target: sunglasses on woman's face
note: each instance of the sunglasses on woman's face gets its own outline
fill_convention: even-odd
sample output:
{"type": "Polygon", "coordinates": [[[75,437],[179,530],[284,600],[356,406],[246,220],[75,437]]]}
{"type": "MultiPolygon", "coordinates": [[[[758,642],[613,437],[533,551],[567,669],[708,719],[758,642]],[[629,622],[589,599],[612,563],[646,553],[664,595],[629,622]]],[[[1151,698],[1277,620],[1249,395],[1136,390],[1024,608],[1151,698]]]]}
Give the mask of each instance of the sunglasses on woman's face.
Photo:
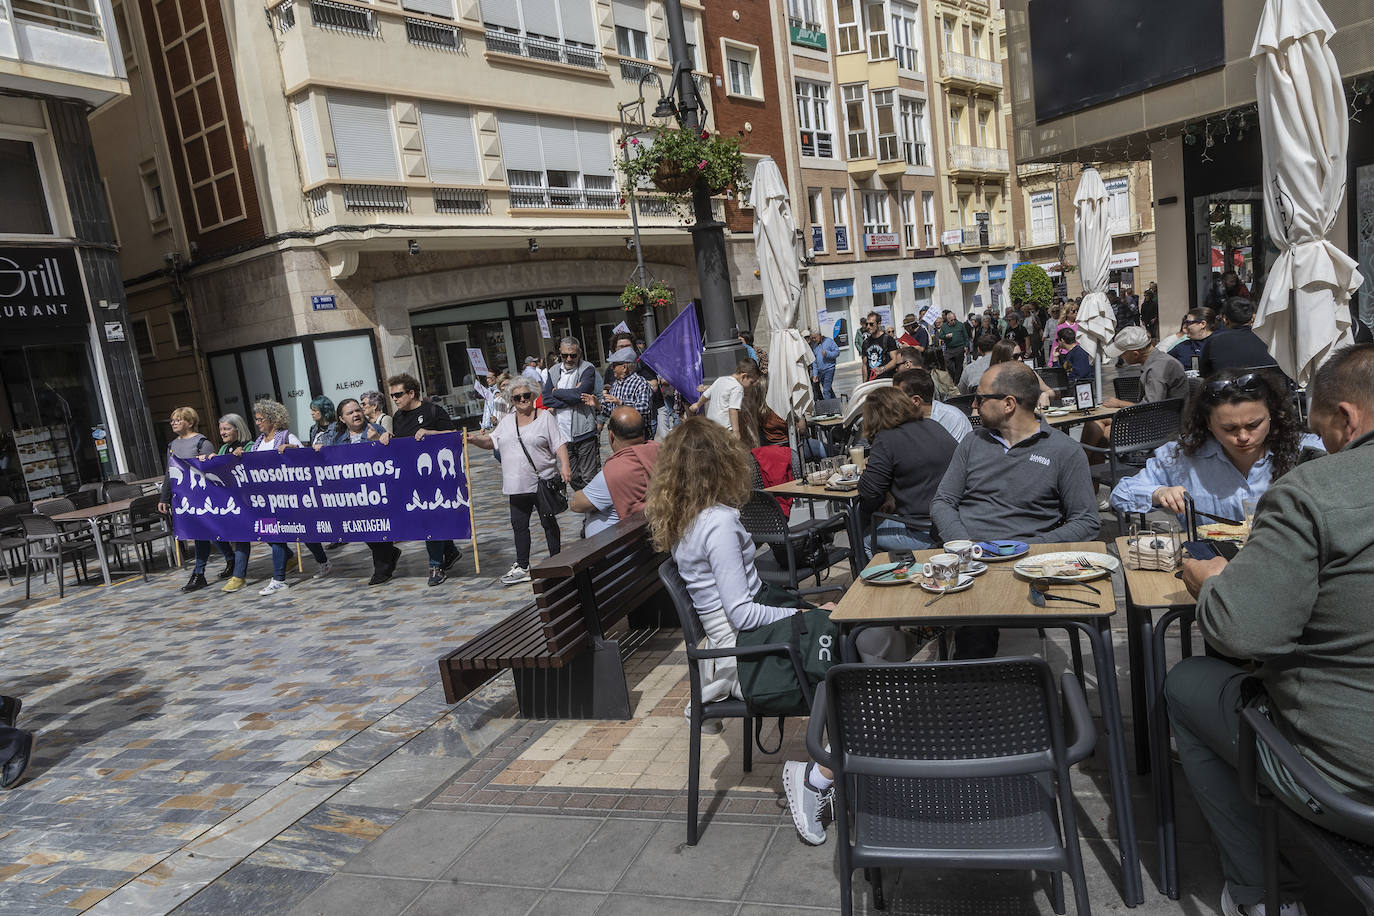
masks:
{"type": "Polygon", "coordinates": [[[528,393],[513,395],[511,400],[515,403],[522,403],[531,401],[535,398],[532,394],[528,393]]]}

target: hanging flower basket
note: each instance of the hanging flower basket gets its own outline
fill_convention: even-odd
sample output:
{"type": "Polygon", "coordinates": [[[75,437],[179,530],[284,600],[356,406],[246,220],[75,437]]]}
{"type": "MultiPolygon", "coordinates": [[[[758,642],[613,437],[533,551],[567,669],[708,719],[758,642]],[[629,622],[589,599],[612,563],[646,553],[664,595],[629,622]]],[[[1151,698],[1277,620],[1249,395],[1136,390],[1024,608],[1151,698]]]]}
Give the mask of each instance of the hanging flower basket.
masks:
{"type": "Polygon", "coordinates": [[[633,311],[648,305],[658,308],[665,308],[671,306],[675,300],[675,295],[672,289],[659,281],[655,280],[647,288],[634,283],[627,284],[620,297],[622,308],[627,311],[633,311]]]}
{"type": "Polygon", "coordinates": [[[714,136],[708,131],[664,127],[654,131],[651,142],[641,142],[635,137],[619,140],[619,147],[630,155],[616,162],[623,188],[634,189],[652,185],[680,215],[691,216],[691,192],[699,179],[704,179],[712,196],[727,191],[746,196],[750,186],[738,139],[714,136]]]}
{"type": "Polygon", "coordinates": [[[683,194],[692,190],[696,180],[696,176],[690,172],[684,170],[677,162],[665,160],[659,162],[654,171],[652,180],[655,187],[659,190],[672,194],[683,194]]]}

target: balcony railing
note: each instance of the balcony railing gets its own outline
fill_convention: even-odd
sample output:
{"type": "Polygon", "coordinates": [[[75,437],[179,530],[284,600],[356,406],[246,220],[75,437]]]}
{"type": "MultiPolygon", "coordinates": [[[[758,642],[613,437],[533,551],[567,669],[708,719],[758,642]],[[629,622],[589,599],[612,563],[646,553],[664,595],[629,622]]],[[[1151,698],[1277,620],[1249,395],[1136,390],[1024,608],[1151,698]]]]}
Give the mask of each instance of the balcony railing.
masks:
{"type": "Polygon", "coordinates": [[[986,248],[1003,248],[1008,247],[1009,234],[1005,223],[986,224],[986,238],[983,234],[985,227],[981,224],[966,225],[959,227],[961,239],[958,247],[963,250],[986,248]]]}
{"type": "Polygon", "coordinates": [[[315,26],[325,29],[363,35],[374,36],[378,35],[378,27],[376,15],[374,11],[356,6],[324,0],[311,0],[312,21],[315,26]]]}
{"type": "Polygon", "coordinates": [[[1031,230],[1020,230],[1018,234],[1020,247],[1025,248],[1046,247],[1058,244],[1060,237],[1072,241],[1072,228],[1061,225],[1058,228],[1059,235],[1056,234],[1056,227],[1051,223],[1049,224],[1033,224],[1031,230]]]}
{"type": "Polygon", "coordinates": [[[600,52],[593,47],[546,40],[497,28],[487,27],[485,36],[487,50],[495,52],[525,57],[530,59],[561,63],[589,69],[605,69],[600,52]]]}
{"type": "Polygon", "coordinates": [[[409,206],[405,187],[395,186],[361,185],[343,185],[342,191],[346,211],[354,212],[408,212],[409,206]]]}
{"type": "Polygon", "coordinates": [[[330,211],[329,193],[327,188],[321,187],[307,191],[307,199],[312,215],[317,217],[327,215],[330,211]]]}
{"type": "Polygon", "coordinates": [[[948,166],[951,170],[985,172],[1009,172],[1009,163],[1007,149],[975,146],[954,145],[949,147],[947,156],[948,166]]]}
{"type": "Polygon", "coordinates": [[[486,214],[491,212],[486,191],[481,189],[435,188],[433,192],[433,200],[436,213],[448,214],[486,214]]]}
{"type": "Polygon", "coordinates": [[[1113,235],[1143,232],[1143,215],[1138,213],[1133,215],[1121,216],[1116,216],[1109,219],[1109,230],[1113,235]]]}
{"type": "Polygon", "coordinates": [[[512,185],[510,189],[510,207],[515,209],[611,210],[620,208],[618,192],[614,189],[583,189],[579,188],[526,186],[512,185]]]}
{"type": "Polygon", "coordinates": [[[296,18],[294,4],[294,0],[282,0],[271,10],[278,33],[284,34],[296,26],[296,18]]]}
{"type": "Polygon", "coordinates": [[[103,34],[99,14],[92,0],[10,0],[10,6],[14,19],[49,28],[97,37],[103,34]]]}
{"type": "Polygon", "coordinates": [[[419,46],[458,53],[466,53],[461,31],[456,27],[421,19],[405,18],[405,27],[408,42],[419,46]]]}
{"type": "MultiPolygon", "coordinates": [[[[676,217],[680,216],[673,202],[664,197],[652,194],[636,194],[635,201],[638,212],[641,217],[676,217]]],[[[713,197],[711,204],[713,219],[724,220],[724,210],[722,200],[713,197]]]]}
{"type": "Polygon", "coordinates": [[[627,60],[620,60],[619,65],[620,73],[623,78],[631,82],[638,83],[639,80],[657,71],[652,65],[642,62],[627,60]]]}
{"type": "Polygon", "coordinates": [[[999,62],[948,51],[943,51],[941,55],[941,75],[946,79],[953,79],[999,87],[1003,85],[1002,68],[999,62]]]}

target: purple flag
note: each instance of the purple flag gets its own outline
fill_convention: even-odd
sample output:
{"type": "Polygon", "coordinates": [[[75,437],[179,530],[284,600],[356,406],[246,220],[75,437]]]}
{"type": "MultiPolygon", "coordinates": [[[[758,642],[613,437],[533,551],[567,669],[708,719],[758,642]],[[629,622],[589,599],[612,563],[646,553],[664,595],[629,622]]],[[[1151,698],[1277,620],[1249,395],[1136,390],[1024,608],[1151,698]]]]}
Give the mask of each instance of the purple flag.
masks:
{"type": "Polygon", "coordinates": [[[702,339],[694,306],[689,304],[655,339],[640,355],[641,360],[691,402],[696,399],[698,386],[703,382],[702,356],[703,352],[702,339]]]}

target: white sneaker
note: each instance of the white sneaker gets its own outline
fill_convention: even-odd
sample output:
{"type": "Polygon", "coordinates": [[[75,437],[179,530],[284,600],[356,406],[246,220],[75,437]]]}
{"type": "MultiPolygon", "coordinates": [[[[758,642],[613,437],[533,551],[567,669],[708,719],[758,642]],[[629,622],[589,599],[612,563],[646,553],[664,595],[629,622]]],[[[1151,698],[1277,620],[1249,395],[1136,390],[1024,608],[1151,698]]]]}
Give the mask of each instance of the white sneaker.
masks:
{"type": "Polygon", "coordinates": [[[826,834],[821,822],[821,810],[833,800],[833,789],[823,793],[810,786],[806,778],[808,763],[804,761],[787,761],[784,766],[783,779],[784,791],[796,830],[804,841],[811,845],[820,845],[825,842],[826,834]]]}
{"type": "MultiPolygon", "coordinates": [[[[1222,913],[1226,916],[1267,916],[1267,906],[1263,903],[1244,905],[1238,904],[1232,899],[1229,882],[1224,886],[1221,902],[1222,913]]],[[[1306,916],[1306,909],[1299,902],[1287,902],[1280,905],[1279,916],[1306,916]]]]}
{"type": "Polygon", "coordinates": [[[318,566],[317,570],[312,577],[315,579],[320,579],[328,576],[332,571],[332,566],[331,562],[327,561],[318,566]]]}
{"type": "Polygon", "coordinates": [[[513,564],[509,571],[500,577],[499,581],[507,586],[531,581],[531,577],[527,568],[521,567],[517,564],[513,564]]]}
{"type": "Polygon", "coordinates": [[[285,581],[273,579],[263,588],[258,593],[264,596],[289,588],[288,584],[285,581]]]}

